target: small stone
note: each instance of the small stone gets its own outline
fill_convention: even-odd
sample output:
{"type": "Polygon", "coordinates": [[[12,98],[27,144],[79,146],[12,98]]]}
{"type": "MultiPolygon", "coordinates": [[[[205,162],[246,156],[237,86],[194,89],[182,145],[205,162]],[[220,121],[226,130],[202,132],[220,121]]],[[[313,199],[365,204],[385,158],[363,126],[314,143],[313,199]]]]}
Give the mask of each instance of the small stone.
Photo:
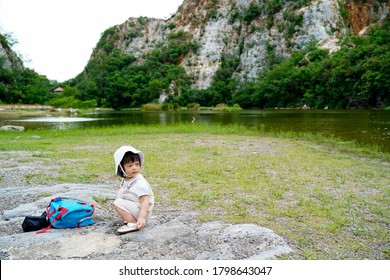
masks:
{"type": "Polygon", "coordinates": [[[22,126],[6,125],[7,126],[2,126],[1,125],[0,130],[13,131],[23,131],[26,129],[22,126]]]}

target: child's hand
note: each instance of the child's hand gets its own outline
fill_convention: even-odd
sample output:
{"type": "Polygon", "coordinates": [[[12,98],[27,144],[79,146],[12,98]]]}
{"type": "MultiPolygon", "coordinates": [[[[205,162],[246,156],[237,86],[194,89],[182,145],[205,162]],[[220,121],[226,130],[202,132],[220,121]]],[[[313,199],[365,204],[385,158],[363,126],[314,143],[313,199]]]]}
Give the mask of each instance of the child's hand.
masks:
{"type": "Polygon", "coordinates": [[[141,229],[145,227],[146,226],[146,222],[145,218],[141,218],[141,216],[137,221],[137,225],[138,229],[141,229]]]}

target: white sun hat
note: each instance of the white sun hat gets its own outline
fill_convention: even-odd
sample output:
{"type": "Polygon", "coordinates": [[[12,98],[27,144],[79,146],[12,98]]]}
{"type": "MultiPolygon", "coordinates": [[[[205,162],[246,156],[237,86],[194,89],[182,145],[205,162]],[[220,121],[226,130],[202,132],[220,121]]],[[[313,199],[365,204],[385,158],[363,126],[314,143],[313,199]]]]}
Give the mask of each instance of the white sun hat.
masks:
{"type": "Polygon", "coordinates": [[[115,174],[119,176],[120,176],[119,170],[118,169],[121,162],[126,152],[131,152],[138,155],[140,159],[140,163],[142,167],[144,160],[144,156],[142,152],[143,151],[140,151],[131,146],[121,146],[120,148],[116,150],[114,154],[115,168],[115,174]]]}

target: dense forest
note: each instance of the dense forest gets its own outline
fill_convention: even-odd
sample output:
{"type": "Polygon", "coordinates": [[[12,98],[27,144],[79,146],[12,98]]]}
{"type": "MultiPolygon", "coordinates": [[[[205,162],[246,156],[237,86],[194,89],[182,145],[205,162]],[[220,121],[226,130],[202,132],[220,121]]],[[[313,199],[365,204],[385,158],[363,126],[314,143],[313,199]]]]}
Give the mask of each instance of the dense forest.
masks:
{"type": "Polygon", "coordinates": [[[21,60],[10,48],[15,44],[15,40],[10,35],[6,34],[4,35],[0,34],[0,44],[2,48],[9,55],[0,55],[0,104],[4,103],[9,104],[44,104],[48,102],[52,96],[51,95],[51,91],[55,83],[50,81],[44,76],[38,74],[32,70],[24,67],[21,60]]]}
{"type": "MultiPolygon", "coordinates": [[[[288,58],[278,57],[270,45],[268,51],[268,67],[259,73],[257,79],[241,82],[233,75],[239,64],[239,56],[223,56],[221,66],[217,71],[210,88],[200,90],[191,88],[192,79],[180,64],[181,56],[198,50],[198,46],[185,31],[171,32],[167,43],[152,51],[142,64],[135,64],[135,58],[130,55],[124,54],[107,41],[100,40],[98,44],[104,42],[105,46],[99,46],[105,53],[90,60],[81,74],[70,80],[60,84],[23,67],[5,67],[6,57],[0,57],[0,103],[50,104],[57,107],[83,108],[88,107],[102,107],[118,109],[135,108],[147,103],[158,103],[160,97],[164,92],[168,97],[165,102],[182,107],[192,104],[203,106],[215,106],[219,104],[234,105],[244,108],[298,108],[304,105],[313,108],[339,109],[344,108],[382,108],[390,106],[390,24],[388,19],[383,25],[372,27],[367,37],[351,36],[345,37],[340,50],[330,54],[327,50],[317,48],[314,42],[304,49],[295,52],[288,58]],[[65,90],[59,95],[52,92],[56,86],[62,86],[65,90]]],[[[8,44],[7,37],[2,35],[0,39],[3,46],[8,44]]],[[[109,28],[103,33],[102,38],[110,32],[109,28]]]]}

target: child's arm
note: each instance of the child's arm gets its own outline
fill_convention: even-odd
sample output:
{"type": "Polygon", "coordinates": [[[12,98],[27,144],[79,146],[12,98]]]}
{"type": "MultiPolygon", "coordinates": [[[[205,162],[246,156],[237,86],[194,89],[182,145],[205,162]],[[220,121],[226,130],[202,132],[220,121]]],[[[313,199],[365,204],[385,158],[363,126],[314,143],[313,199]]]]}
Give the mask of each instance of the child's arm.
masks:
{"type": "Polygon", "coordinates": [[[149,206],[149,197],[148,195],[144,195],[139,197],[141,205],[140,206],[141,208],[139,217],[137,221],[137,225],[139,229],[140,229],[146,226],[146,218],[149,206]]]}

